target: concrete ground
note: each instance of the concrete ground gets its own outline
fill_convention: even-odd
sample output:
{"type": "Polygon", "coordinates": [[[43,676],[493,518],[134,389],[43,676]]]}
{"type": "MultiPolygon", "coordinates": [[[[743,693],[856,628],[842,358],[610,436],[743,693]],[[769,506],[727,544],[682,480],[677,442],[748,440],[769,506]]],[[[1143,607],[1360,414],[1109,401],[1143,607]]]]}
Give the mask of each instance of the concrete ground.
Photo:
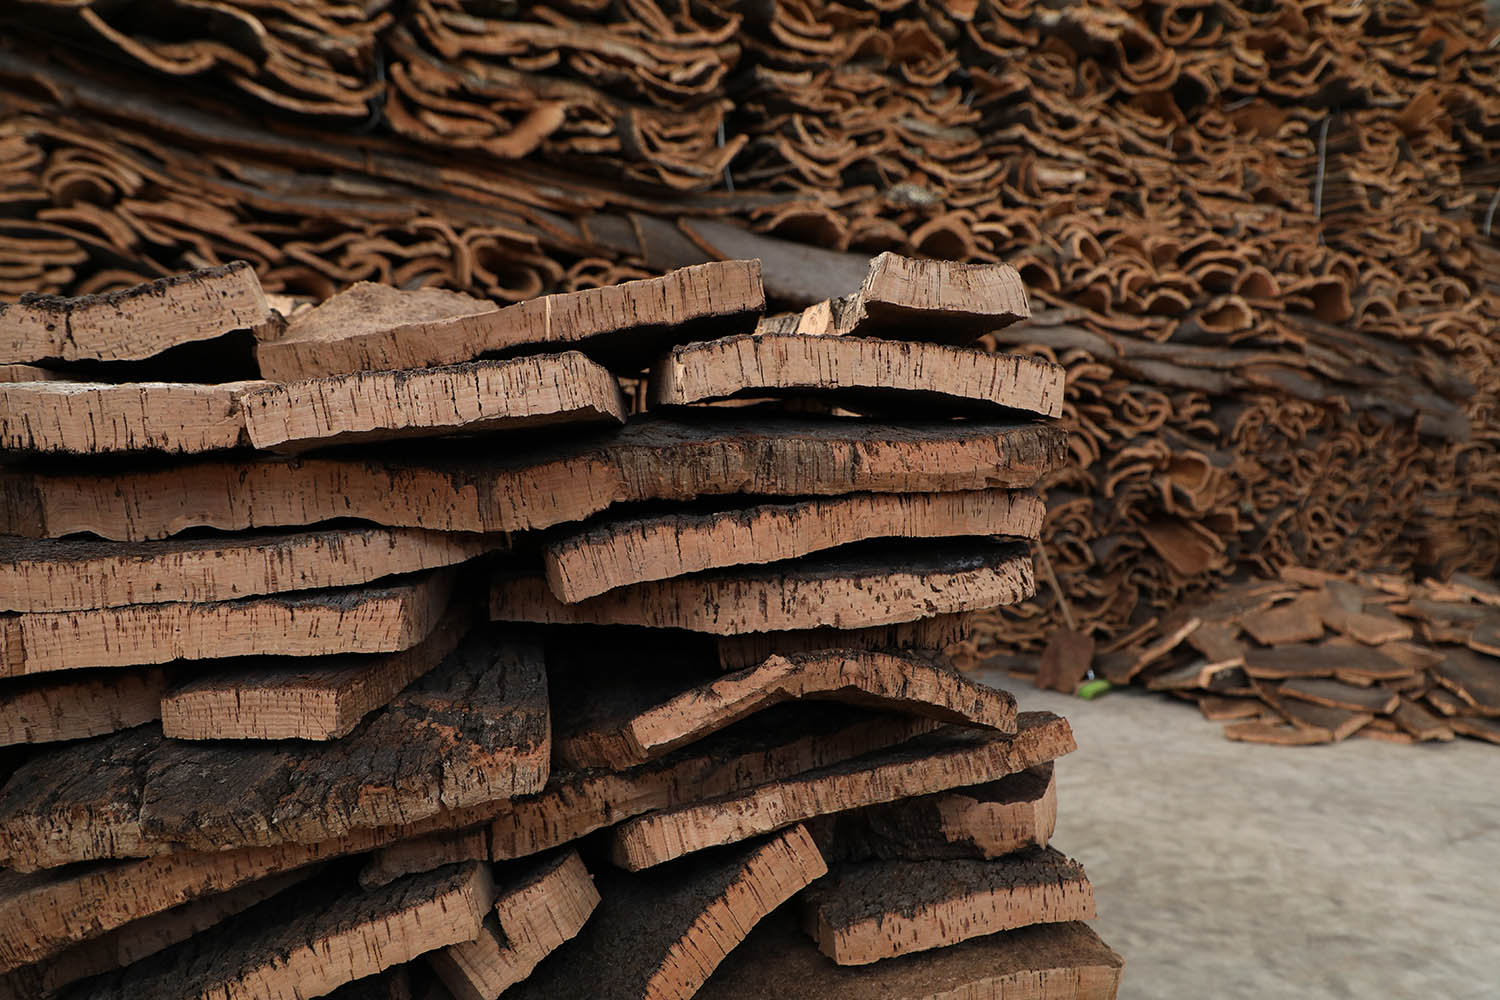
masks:
{"type": "Polygon", "coordinates": [[[1053,844],[1085,865],[1096,890],[1099,916],[1094,928],[1127,960],[1121,998],[1407,998],[1463,1000],[1500,997],[1500,746],[1465,740],[1443,745],[1401,746],[1357,739],[1331,746],[1292,748],[1231,743],[1191,705],[1144,693],[1116,691],[1094,702],[1036,690],[1023,680],[979,675],[1016,693],[1022,709],[1048,709],[1070,719],[1080,750],[1058,762],[1059,822],[1053,844]]]}

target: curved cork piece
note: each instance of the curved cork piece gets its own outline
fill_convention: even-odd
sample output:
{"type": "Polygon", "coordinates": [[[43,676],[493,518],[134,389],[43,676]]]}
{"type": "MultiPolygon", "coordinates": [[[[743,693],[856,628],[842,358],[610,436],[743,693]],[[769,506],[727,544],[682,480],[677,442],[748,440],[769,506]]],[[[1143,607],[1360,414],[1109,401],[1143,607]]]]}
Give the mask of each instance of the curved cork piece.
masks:
{"type": "Polygon", "coordinates": [[[857,408],[867,403],[935,413],[1017,411],[1055,419],[1062,414],[1064,369],[1043,359],[930,343],[810,334],[763,332],[680,346],[653,365],[649,378],[650,406],[676,406],[735,398],[826,393],[857,408]]]}
{"type": "Polygon", "coordinates": [[[445,608],[454,583],[449,571],[441,571],[393,585],[270,596],[205,604],[175,603],[141,605],[83,611],[28,613],[0,619],[6,640],[0,659],[0,676],[16,676],[87,667],[110,667],[260,655],[311,656],[336,653],[377,653],[411,648],[432,632],[445,608]]]}
{"type": "Polygon", "coordinates": [[[241,260],[226,265],[176,275],[107,294],[66,298],[30,294],[14,304],[0,304],[0,364],[61,360],[123,361],[145,359],[184,343],[215,338],[232,331],[260,326],[272,316],[253,267],[241,260]]]}
{"type": "Polygon", "coordinates": [[[204,460],[167,469],[124,472],[113,477],[0,466],[0,533],[55,538],[81,531],[120,541],[162,538],[197,526],[225,530],[308,525],[337,518],[357,518],[388,526],[476,532],[517,531],[582,520],[617,503],[688,500],[710,495],[827,496],[858,492],[931,493],[998,488],[1027,488],[1067,461],[1066,431],[1051,425],[977,422],[912,425],[846,421],[763,421],[700,419],[689,423],[642,416],[615,433],[498,458],[460,454],[398,459],[264,458],[250,461],[204,460]]]}
{"type": "Polygon", "coordinates": [[[739,565],[776,562],[859,541],[882,538],[927,538],[992,535],[1031,539],[1038,537],[1046,509],[1038,496],[1028,491],[987,490],[931,494],[862,494],[700,513],[667,513],[605,521],[549,541],[544,550],[546,579],[554,595],[571,604],[624,586],[739,565]]]}
{"type": "Polygon", "coordinates": [[[1040,848],[994,860],[874,861],[840,865],[802,898],[803,923],[823,953],[841,965],[863,965],[920,951],[942,948],[973,938],[1035,924],[1087,920],[1096,917],[1093,890],[1081,866],[1050,847],[1040,848]]]}
{"type": "Polygon", "coordinates": [[[1019,602],[1035,591],[1031,556],[1024,547],[981,539],[883,543],[876,548],[821,554],[782,564],[684,577],[624,587],[573,605],[558,601],[542,576],[496,578],[491,593],[491,616],[494,620],[562,624],[636,625],[658,628],[679,628],[718,635],[801,629],[867,627],[921,619],[929,615],[981,610],[1019,602]]]}
{"type": "Polygon", "coordinates": [[[85,455],[148,451],[191,454],[234,448],[246,443],[245,424],[240,405],[244,392],[262,383],[252,382],[209,384],[146,382],[117,384],[55,380],[0,385],[0,449],[27,452],[85,455]]]}
{"type": "Polygon", "coordinates": [[[1015,997],[1030,1000],[1115,1000],[1124,963],[1090,928],[1079,922],[1037,925],[973,939],[953,946],[862,966],[839,966],[820,953],[808,937],[797,928],[788,907],[766,920],[724,961],[697,995],[700,1000],[962,1000],[1015,997]]]}
{"type": "Polygon", "coordinates": [[[544,958],[578,935],[599,905],[600,896],[588,871],[574,850],[540,862],[520,866],[520,873],[504,876],[492,914],[488,915],[477,938],[429,953],[428,961],[456,1000],[496,1000],[506,990],[527,978],[544,958]]]}
{"type": "Polygon", "coordinates": [[[1022,713],[1016,736],[1003,736],[952,727],[897,748],[867,755],[862,759],[764,784],[738,793],[641,816],[618,825],[613,832],[612,857],[628,870],[640,870],[704,848],[731,843],[823,815],[996,780],[1076,750],[1067,721],[1047,713],[1022,713]]]}
{"type": "Polygon", "coordinates": [[[735,333],[752,329],[764,306],[760,261],[715,261],[688,267],[658,277],[532,299],[502,308],[415,319],[393,307],[389,321],[381,322],[379,307],[362,310],[362,322],[348,331],[321,318],[316,307],[301,324],[294,322],[283,335],[258,345],[257,358],[265,378],[287,381],[356,372],[422,368],[463,363],[497,352],[577,346],[623,371],[639,372],[670,344],[703,339],[703,332],[735,333]]]}
{"type": "Polygon", "coordinates": [[[168,602],[211,603],[268,594],[352,586],[384,578],[457,564],[509,545],[505,538],[366,526],[274,534],[222,536],[129,543],[74,539],[29,539],[12,536],[0,537],[0,610],[23,612],[76,611],[168,602]]]}
{"type": "Polygon", "coordinates": [[[501,361],[487,361],[421,370],[365,372],[286,383],[267,383],[241,394],[240,402],[249,442],[256,448],[287,452],[316,447],[464,433],[529,430],[560,426],[625,422],[627,409],[616,377],[578,352],[567,352],[501,361]]]}
{"type": "Polygon", "coordinates": [[[692,997],[718,966],[762,918],[828,870],[806,830],[798,826],[755,843],[694,858],[658,872],[631,875],[612,871],[600,874],[597,881],[601,898],[599,909],[574,942],[541,963],[531,977],[509,994],[517,999],[595,996],[601,1000],[685,1000],[692,997]]]}
{"type": "Polygon", "coordinates": [[[56,679],[49,677],[10,683],[0,689],[0,746],[55,742],[87,738],[131,728],[159,718],[167,680],[161,669],[125,672],[115,671],[56,679]]]}
{"type": "Polygon", "coordinates": [[[739,670],[759,664],[772,656],[832,649],[853,649],[891,651],[940,651],[972,636],[976,615],[965,613],[928,616],[917,621],[867,628],[845,629],[824,628],[718,637],[715,641],[721,670],[739,670]]]}
{"type": "Polygon", "coordinates": [[[827,699],[883,711],[905,712],[946,722],[988,727],[1004,732],[1015,731],[1015,699],[1008,693],[964,678],[946,664],[910,656],[854,650],[833,650],[772,658],[756,667],[724,676],[689,689],[668,700],[632,714],[604,719],[558,738],[554,751],[560,761],[579,767],[626,768],[654,759],[770,706],[795,699],[827,699]]]}

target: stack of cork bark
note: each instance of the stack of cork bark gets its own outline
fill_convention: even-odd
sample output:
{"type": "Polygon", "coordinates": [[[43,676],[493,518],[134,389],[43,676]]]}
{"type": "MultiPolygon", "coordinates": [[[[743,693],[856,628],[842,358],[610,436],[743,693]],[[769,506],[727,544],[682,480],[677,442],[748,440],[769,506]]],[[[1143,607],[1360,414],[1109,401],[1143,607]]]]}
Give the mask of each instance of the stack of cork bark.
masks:
{"type": "Polygon", "coordinates": [[[498,307],[459,293],[359,284],[317,306],[277,312],[247,265],[230,264],[95,298],[30,297],[0,311],[0,519],[0,732],[9,766],[0,804],[0,997],[422,997],[953,996],[1113,997],[1122,962],[1084,924],[1095,904],[1082,868],[1047,846],[1057,810],[1051,761],[1074,748],[1068,723],[955,673],[942,648],[969,636],[976,612],[1029,597],[1043,505],[1030,488],[1066,460],[1061,368],[962,345],[1030,312],[1017,273],[1004,266],[947,265],[883,255],[815,333],[811,316],[767,320],[758,261],[715,262],[640,281],[498,307]]]}

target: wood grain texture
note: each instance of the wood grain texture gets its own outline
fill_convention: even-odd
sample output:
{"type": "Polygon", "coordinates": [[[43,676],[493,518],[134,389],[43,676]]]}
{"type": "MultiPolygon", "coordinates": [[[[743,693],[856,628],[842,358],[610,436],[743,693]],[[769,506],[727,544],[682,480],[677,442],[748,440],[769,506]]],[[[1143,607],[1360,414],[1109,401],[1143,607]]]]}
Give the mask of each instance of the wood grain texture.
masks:
{"type": "Polygon", "coordinates": [[[871,401],[877,406],[937,414],[1012,411],[1054,418],[1062,413],[1064,372],[1060,367],[1041,359],[943,345],[853,337],[832,337],[807,334],[755,333],[676,347],[651,368],[648,395],[651,407],[678,406],[727,399],[795,394],[830,395],[858,408],[871,401]]]}
{"type": "Polygon", "coordinates": [[[604,718],[558,738],[554,751],[559,761],[577,767],[626,768],[652,760],[770,706],[797,699],[833,700],[881,711],[906,712],[946,722],[988,727],[1004,732],[1015,732],[1015,700],[1009,693],[963,678],[946,663],[914,656],[852,650],[829,651],[773,657],[760,665],[692,687],[665,701],[632,713],[604,718]]]}
{"type": "Polygon", "coordinates": [[[210,603],[274,593],[335,588],[456,564],[507,547],[504,536],[439,533],[417,529],[356,526],[273,534],[238,535],[121,543],[79,539],[30,539],[13,536],[0,537],[0,610],[23,612],[73,611],[171,602],[210,603]]]}
{"type": "Polygon", "coordinates": [[[754,843],[694,858],[655,873],[601,873],[597,881],[602,901],[597,912],[575,941],[540,964],[531,978],[514,989],[516,999],[593,996],[605,1000],[688,1000],[761,918],[828,870],[806,830],[798,826],[754,843]]]}
{"type": "Polygon", "coordinates": [[[832,649],[851,649],[897,651],[942,650],[971,636],[975,625],[975,615],[965,613],[929,616],[915,621],[868,628],[842,629],[825,628],[716,637],[720,669],[727,671],[738,670],[757,665],[772,656],[832,649]]]}
{"type": "Polygon", "coordinates": [[[881,544],[877,547],[818,554],[787,563],[723,571],[623,587],[579,603],[565,604],[555,597],[542,576],[500,576],[492,585],[490,610],[493,620],[561,624],[637,625],[658,628],[679,628],[718,635],[801,629],[870,627],[920,619],[930,615],[971,611],[1019,602],[1035,592],[1031,557],[1024,547],[981,538],[881,544]]]}
{"type": "Polygon", "coordinates": [[[0,620],[9,637],[0,660],[0,675],[15,676],[88,667],[110,667],[260,655],[311,656],[336,653],[374,653],[408,649],[430,634],[446,607],[454,581],[449,571],[438,571],[386,585],[257,597],[214,603],[161,603],[82,611],[25,613],[0,620]]]}
{"type": "Polygon", "coordinates": [[[71,298],[26,295],[16,304],[0,305],[0,363],[25,363],[48,360],[79,361],[113,361],[145,359],[184,343],[215,338],[230,331],[257,327],[270,318],[270,310],[253,268],[240,260],[223,266],[176,275],[112,293],[71,298]]]}
{"type": "Polygon", "coordinates": [[[1046,713],[1023,713],[1018,720],[1019,732],[1010,737],[951,727],[897,748],[867,755],[863,758],[700,802],[639,816],[616,827],[612,839],[612,857],[629,871],[643,869],[704,848],[733,842],[826,814],[992,781],[1064,755],[1076,748],[1066,721],[1046,713]]]}
{"type": "MultiPolygon", "coordinates": [[[[183,848],[212,851],[287,843],[316,844],[363,830],[421,823],[448,812],[540,791],[548,778],[550,733],[544,665],[538,648],[482,627],[466,639],[452,655],[340,740],[314,744],[199,743],[164,740],[159,727],[147,726],[38,754],[20,766],[0,791],[0,855],[9,868],[31,870],[100,858],[149,856],[183,848]]],[[[495,814],[489,810],[455,825],[470,825],[495,814]]]]}
{"type": "Polygon", "coordinates": [[[306,326],[289,328],[285,336],[260,344],[256,353],[264,376],[281,382],[353,372],[421,368],[462,363],[496,352],[577,346],[627,370],[639,371],[670,343],[699,339],[702,327],[729,333],[751,329],[764,306],[759,261],[720,261],[684,268],[659,277],[532,299],[503,308],[409,321],[404,314],[392,316],[392,322],[379,323],[377,310],[346,334],[335,324],[318,321],[314,308],[306,326]]]}
{"type": "Polygon", "coordinates": [[[159,702],[163,733],[170,739],[201,740],[247,739],[262,740],[294,739],[331,740],[347,736],[366,715],[388,703],[392,698],[451,654],[471,626],[473,611],[466,604],[450,609],[429,635],[410,649],[388,654],[261,661],[260,665],[228,670],[191,680],[168,693],[159,702]]]}
{"type": "Polygon", "coordinates": [[[1066,432],[1052,425],[978,422],[914,425],[845,421],[763,421],[705,419],[687,423],[643,416],[617,432],[497,457],[462,454],[384,459],[264,458],[251,461],[203,460],[169,469],[126,472],[110,477],[0,466],[0,532],[31,537],[58,537],[81,531],[121,541],[162,538],[196,526],[237,532],[249,528],[299,526],[347,516],[389,526],[480,532],[525,530],[585,519],[617,503],[653,500],[680,501],[707,495],[826,496],[855,492],[924,493],[1030,486],[1066,461],[1066,432]]]}
{"type": "Polygon", "coordinates": [[[0,449],[34,453],[88,455],[149,451],[186,455],[233,448],[247,442],[240,402],[245,391],[261,383],[245,382],[214,384],[143,382],[118,384],[54,380],[42,382],[0,383],[0,449]]]}
{"type": "Polygon", "coordinates": [[[598,906],[601,899],[590,875],[576,852],[568,851],[541,861],[498,870],[501,880],[494,909],[486,918],[477,938],[429,953],[428,960],[455,1000],[496,1000],[504,991],[527,978],[542,960],[579,934],[598,906]]]}
{"type": "Polygon", "coordinates": [[[572,604],[620,587],[731,566],[777,562],[850,543],[879,538],[931,538],[991,535],[1036,539],[1046,510],[1039,497],[1028,491],[987,490],[936,494],[864,494],[731,509],[705,513],[671,513],[607,520],[555,538],[544,547],[545,571],[553,595],[572,604]]]}
{"type": "Polygon", "coordinates": [[[48,743],[93,737],[141,725],[159,718],[167,681],[161,669],[126,672],[111,671],[57,679],[49,677],[10,683],[0,687],[0,745],[48,743]]]}
{"type": "Polygon", "coordinates": [[[501,361],[486,361],[419,370],[364,372],[285,383],[269,383],[242,393],[240,400],[246,432],[253,447],[286,452],[315,447],[463,433],[528,430],[552,427],[626,422],[626,406],[615,377],[580,353],[568,352],[501,361]]]}

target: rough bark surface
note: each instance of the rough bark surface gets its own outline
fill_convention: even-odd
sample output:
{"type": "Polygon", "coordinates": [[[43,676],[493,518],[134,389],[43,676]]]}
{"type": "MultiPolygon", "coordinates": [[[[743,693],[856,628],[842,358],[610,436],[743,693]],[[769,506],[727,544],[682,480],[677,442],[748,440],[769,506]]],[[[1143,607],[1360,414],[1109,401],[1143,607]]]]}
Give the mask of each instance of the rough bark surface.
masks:
{"type": "Polygon", "coordinates": [[[246,391],[260,384],[255,382],[204,384],[146,382],[115,384],[55,380],[0,385],[0,449],[22,452],[85,455],[148,451],[190,454],[233,448],[245,443],[245,420],[240,405],[246,391]]]}

